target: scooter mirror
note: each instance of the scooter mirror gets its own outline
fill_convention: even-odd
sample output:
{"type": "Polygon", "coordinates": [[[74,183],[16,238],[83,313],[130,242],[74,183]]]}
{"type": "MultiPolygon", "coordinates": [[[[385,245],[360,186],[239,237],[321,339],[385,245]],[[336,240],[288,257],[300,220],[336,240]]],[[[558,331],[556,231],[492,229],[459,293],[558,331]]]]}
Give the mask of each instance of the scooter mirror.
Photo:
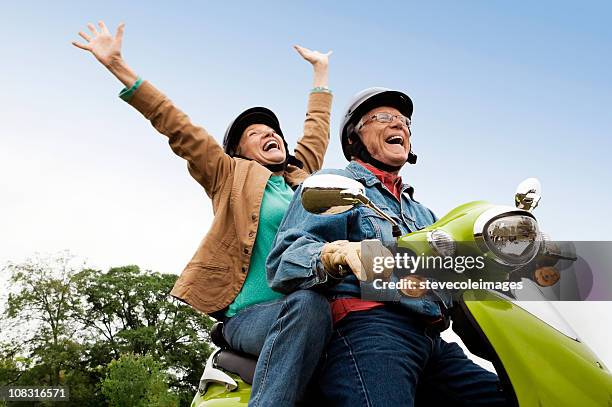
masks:
{"type": "Polygon", "coordinates": [[[392,218],[379,208],[366,197],[365,188],[362,184],[355,180],[342,176],[334,174],[320,174],[309,177],[302,184],[302,191],[301,195],[303,207],[309,212],[316,214],[330,215],[343,213],[359,205],[367,206],[391,223],[392,227],[392,234],[395,238],[401,235],[401,231],[398,224],[392,218]]]}
{"type": "Polygon", "coordinates": [[[345,212],[361,204],[365,204],[369,201],[365,195],[365,189],[363,185],[357,181],[343,176],[332,174],[321,174],[312,176],[305,180],[302,185],[302,191],[301,195],[303,207],[308,211],[315,214],[337,214],[345,212]]]}
{"type": "Polygon", "coordinates": [[[531,212],[537,207],[539,202],[541,198],[541,186],[540,181],[536,178],[527,178],[518,185],[515,195],[515,204],[518,209],[522,209],[531,212]]]}

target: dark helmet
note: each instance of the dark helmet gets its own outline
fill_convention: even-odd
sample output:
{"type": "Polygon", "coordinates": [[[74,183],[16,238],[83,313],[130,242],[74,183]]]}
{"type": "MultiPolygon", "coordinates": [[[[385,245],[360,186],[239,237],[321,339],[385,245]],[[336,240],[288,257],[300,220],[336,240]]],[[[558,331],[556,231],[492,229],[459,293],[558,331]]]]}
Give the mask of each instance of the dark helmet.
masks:
{"type": "MultiPolygon", "coordinates": [[[[380,87],[372,87],[361,91],[354,96],[351,101],[343,118],[340,128],[341,145],[346,159],[350,161],[352,156],[357,156],[353,150],[353,145],[348,142],[350,137],[352,142],[360,140],[354,128],[365,113],[377,107],[384,106],[388,106],[396,108],[400,113],[409,118],[411,118],[413,111],[413,102],[409,96],[402,92],[380,87]]],[[[408,163],[416,163],[416,155],[410,151],[408,158],[408,163]]]]}
{"type": "MultiPolygon", "coordinates": [[[[274,130],[284,140],[284,136],[282,132],[278,118],[271,110],[264,107],[253,107],[244,111],[240,114],[231,122],[226,131],[223,141],[223,145],[225,153],[231,156],[235,156],[237,147],[244,131],[247,127],[253,124],[263,124],[268,126],[274,130]]],[[[287,152],[287,146],[285,141],[285,149],[287,152]]]]}
{"type": "Polygon", "coordinates": [[[286,157],[284,163],[263,165],[273,172],[284,170],[288,164],[303,168],[303,163],[293,156],[289,154],[288,146],[281,129],[279,121],[277,117],[271,110],[264,107],[253,107],[244,111],[240,114],[231,122],[226,131],[223,141],[223,146],[225,153],[233,157],[236,156],[241,157],[236,154],[236,149],[244,131],[247,127],[253,124],[261,124],[266,125],[274,130],[282,139],[285,147],[286,157]]]}

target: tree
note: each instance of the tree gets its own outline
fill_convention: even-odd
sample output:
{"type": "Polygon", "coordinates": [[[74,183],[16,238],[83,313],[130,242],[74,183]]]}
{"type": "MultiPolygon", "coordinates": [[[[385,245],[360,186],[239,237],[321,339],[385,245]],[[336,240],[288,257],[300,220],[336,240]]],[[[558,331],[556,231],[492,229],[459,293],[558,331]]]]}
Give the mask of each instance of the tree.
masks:
{"type": "Polygon", "coordinates": [[[176,275],[143,271],[137,266],[111,268],[108,272],[85,268],[66,253],[50,257],[39,257],[20,264],[9,264],[7,268],[11,274],[4,318],[0,323],[4,340],[8,337],[10,345],[3,350],[0,345],[0,380],[16,385],[64,385],[70,387],[71,401],[67,405],[104,405],[105,401],[98,385],[106,376],[112,360],[119,360],[123,354],[147,355],[158,363],[171,390],[179,395],[181,405],[188,405],[198,385],[200,375],[210,351],[208,332],[212,322],[210,318],[171,298],[168,294],[177,279],[176,275]]]}
{"type": "MultiPolygon", "coordinates": [[[[81,311],[78,274],[82,269],[82,263],[66,252],[50,256],[38,256],[19,264],[10,263],[4,268],[10,275],[6,307],[2,320],[3,340],[9,342],[0,347],[0,384],[18,386],[68,386],[71,391],[70,402],[61,404],[67,406],[78,406],[86,404],[90,406],[100,405],[101,395],[96,389],[98,379],[90,371],[84,362],[87,349],[81,327],[76,321],[81,311]]],[[[33,405],[30,401],[23,405],[33,405]]]]}
{"type": "Polygon", "coordinates": [[[161,365],[150,355],[142,356],[131,354],[124,354],[118,360],[114,360],[109,364],[108,373],[101,386],[102,392],[107,398],[111,407],[124,407],[128,406],[139,407],[173,407],[179,405],[177,396],[169,392],[165,374],[162,371],[161,365]]]}
{"type": "Polygon", "coordinates": [[[80,312],[77,289],[79,265],[72,256],[64,252],[48,258],[38,257],[19,264],[10,264],[5,268],[11,273],[10,282],[11,286],[7,301],[6,316],[9,322],[7,324],[16,338],[12,338],[14,343],[21,343],[21,352],[29,355],[33,362],[38,363],[44,360],[48,369],[45,385],[59,385],[61,381],[60,373],[64,366],[66,345],[75,343],[75,337],[80,332],[73,322],[80,312]]]}
{"type": "Polygon", "coordinates": [[[13,347],[7,344],[2,344],[0,347],[0,387],[12,385],[20,378],[24,370],[23,364],[28,364],[28,360],[25,358],[17,356],[17,350],[13,347]]]}
{"type": "Polygon", "coordinates": [[[92,332],[97,332],[99,339],[92,345],[90,356],[94,358],[103,358],[97,362],[103,364],[105,358],[112,354],[116,358],[123,353],[148,354],[155,358],[167,372],[171,372],[168,377],[170,387],[182,395],[182,399],[190,400],[196,390],[206,359],[211,351],[208,334],[212,322],[209,317],[169,297],[168,294],[177,279],[176,275],[142,271],[138,266],[124,266],[110,269],[107,273],[89,269],[82,272],[78,280],[83,284],[80,290],[84,297],[83,310],[80,322],[92,332]]]}

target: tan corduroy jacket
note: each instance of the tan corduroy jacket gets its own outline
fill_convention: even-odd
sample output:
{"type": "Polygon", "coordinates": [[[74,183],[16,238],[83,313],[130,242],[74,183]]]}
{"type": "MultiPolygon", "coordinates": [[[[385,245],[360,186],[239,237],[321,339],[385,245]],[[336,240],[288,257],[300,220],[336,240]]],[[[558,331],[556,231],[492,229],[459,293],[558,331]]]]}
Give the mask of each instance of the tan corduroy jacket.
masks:
{"type": "MultiPolygon", "coordinates": [[[[183,271],[171,292],[173,296],[208,314],[222,310],[230,304],[241,290],[247,274],[258,226],[260,207],[264,190],[271,172],[257,162],[231,157],[225,154],[222,148],[206,130],[191,123],[189,117],[176,107],[168,98],[146,80],[138,88],[128,102],[144,115],[159,132],[167,136],[172,150],[187,161],[189,173],[204,187],[213,204],[214,219],[210,229],[201,242],[196,252],[183,271]]],[[[311,173],[321,168],[329,140],[329,127],[332,96],[328,93],[310,93],[303,137],[298,141],[295,155],[304,165],[303,170],[290,165],[283,175],[288,185],[295,187],[311,173]]]]}

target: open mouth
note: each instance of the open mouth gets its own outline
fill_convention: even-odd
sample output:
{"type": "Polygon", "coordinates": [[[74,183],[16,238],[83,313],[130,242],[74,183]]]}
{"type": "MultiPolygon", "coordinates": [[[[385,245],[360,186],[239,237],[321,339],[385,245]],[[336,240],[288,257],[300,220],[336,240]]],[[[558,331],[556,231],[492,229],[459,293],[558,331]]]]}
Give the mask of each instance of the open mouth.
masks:
{"type": "Polygon", "coordinates": [[[385,139],[385,142],[389,144],[403,145],[404,144],[404,140],[403,136],[399,135],[391,135],[391,136],[385,139]]]}
{"type": "Polygon", "coordinates": [[[263,147],[263,151],[267,152],[273,149],[276,149],[280,150],[280,147],[277,141],[275,140],[269,140],[269,141],[265,143],[263,147]]]}

